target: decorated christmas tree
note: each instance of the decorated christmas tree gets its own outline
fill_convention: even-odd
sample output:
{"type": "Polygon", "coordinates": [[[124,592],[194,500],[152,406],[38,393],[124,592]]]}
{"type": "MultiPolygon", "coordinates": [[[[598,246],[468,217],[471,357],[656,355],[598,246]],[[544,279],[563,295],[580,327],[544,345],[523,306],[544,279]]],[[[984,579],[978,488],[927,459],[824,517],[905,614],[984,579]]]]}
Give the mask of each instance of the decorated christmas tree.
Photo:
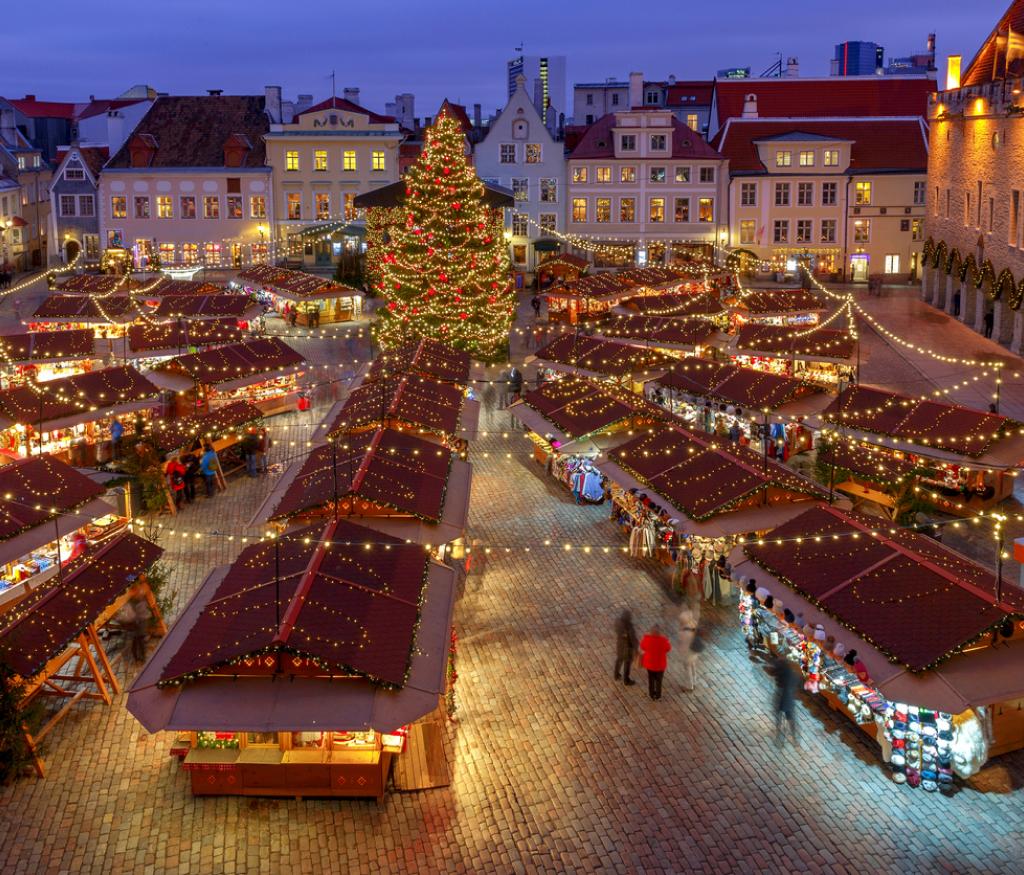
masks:
{"type": "Polygon", "coordinates": [[[423,337],[439,340],[484,359],[496,357],[508,341],[515,305],[501,210],[489,207],[484,203],[484,187],[465,156],[462,126],[446,112],[442,112],[426,133],[422,154],[405,176],[404,205],[370,217],[368,224],[368,267],[386,304],[379,312],[377,338],[382,347],[390,347],[423,337]]]}

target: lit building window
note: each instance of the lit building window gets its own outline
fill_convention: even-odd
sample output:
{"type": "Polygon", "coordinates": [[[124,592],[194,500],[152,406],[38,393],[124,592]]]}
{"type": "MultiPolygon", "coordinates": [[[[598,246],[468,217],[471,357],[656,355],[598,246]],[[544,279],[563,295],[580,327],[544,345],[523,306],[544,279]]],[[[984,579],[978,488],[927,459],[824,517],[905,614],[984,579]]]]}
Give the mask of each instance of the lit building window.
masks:
{"type": "Polygon", "coordinates": [[[860,205],[871,205],[872,183],[868,181],[864,182],[855,182],[855,204],[860,205]]]}
{"type": "Polygon", "coordinates": [[[170,196],[157,196],[157,216],[160,218],[173,218],[172,199],[170,196]]]}
{"type": "Polygon", "coordinates": [[[789,167],[792,163],[792,153],[789,151],[776,151],[776,167],[789,167]]]}
{"type": "Polygon", "coordinates": [[[374,150],[372,153],[372,167],[373,171],[386,171],[385,152],[381,150],[374,150]]]}
{"type": "Polygon", "coordinates": [[[574,223],[583,223],[587,221],[587,200],[584,198],[574,198],[572,201],[572,217],[574,223]]]}
{"type": "Polygon", "coordinates": [[[325,220],[329,219],[331,214],[330,207],[330,197],[329,193],[318,192],[315,196],[315,208],[317,220],[325,220]]]}
{"type": "Polygon", "coordinates": [[[204,218],[209,219],[218,219],[220,214],[219,209],[219,198],[216,196],[204,196],[203,201],[204,213],[204,218]]]}
{"type": "Polygon", "coordinates": [[[196,198],[193,196],[183,196],[179,198],[180,212],[180,217],[190,219],[196,218],[196,198]]]}
{"type": "Polygon", "coordinates": [[[326,150],[316,150],[314,153],[314,171],[324,172],[328,170],[328,155],[326,150]]]}
{"type": "Polygon", "coordinates": [[[651,198],[649,201],[649,221],[652,223],[663,223],[665,219],[665,198],[651,198]]]}
{"type": "Polygon", "coordinates": [[[635,198],[629,197],[620,199],[620,222],[627,223],[633,223],[636,219],[636,211],[635,198]]]}
{"type": "Polygon", "coordinates": [[[710,223],[714,221],[714,198],[699,198],[699,222],[710,223]]]}
{"type": "Polygon", "coordinates": [[[813,167],[815,164],[815,155],[813,151],[800,151],[799,156],[799,165],[802,167],[813,167]]]}
{"type": "Polygon", "coordinates": [[[611,221],[611,199],[606,197],[596,198],[595,211],[595,221],[601,223],[606,223],[611,221]]]}
{"type": "Polygon", "coordinates": [[[346,150],[343,154],[343,170],[347,172],[352,172],[357,170],[356,152],[353,150],[346,150]]]}
{"type": "Polygon", "coordinates": [[[289,220],[301,220],[302,214],[301,193],[292,192],[287,194],[287,215],[289,220]]]}
{"type": "Polygon", "coordinates": [[[286,151],[286,171],[299,171],[299,153],[296,151],[286,151]]]}

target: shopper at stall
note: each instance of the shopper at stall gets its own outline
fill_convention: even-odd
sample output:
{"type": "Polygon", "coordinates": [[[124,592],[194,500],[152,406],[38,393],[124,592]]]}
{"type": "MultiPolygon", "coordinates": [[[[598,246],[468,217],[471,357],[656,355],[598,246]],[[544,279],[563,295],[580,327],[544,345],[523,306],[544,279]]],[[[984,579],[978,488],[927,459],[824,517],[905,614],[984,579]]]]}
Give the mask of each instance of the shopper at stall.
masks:
{"type": "Polygon", "coordinates": [[[167,463],[165,467],[165,475],[174,503],[176,509],[180,510],[185,494],[184,490],[185,486],[185,478],[186,468],[181,462],[179,458],[173,457],[167,463]]]}
{"type": "Polygon", "coordinates": [[[207,498],[213,497],[216,487],[216,481],[218,461],[217,455],[210,442],[204,445],[204,452],[200,460],[200,469],[205,481],[207,498]]]}
{"type": "Polygon", "coordinates": [[[615,622],[614,626],[616,638],[616,658],[614,676],[615,681],[622,679],[625,685],[631,686],[637,683],[630,678],[631,665],[636,657],[638,646],[638,640],[632,617],[631,610],[625,609],[620,615],[615,622]]]}
{"type": "Polygon", "coordinates": [[[507,387],[506,406],[515,402],[520,396],[522,392],[523,382],[523,373],[513,366],[509,372],[507,380],[507,387]]]}
{"type": "Polygon", "coordinates": [[[112,446],[112,454],[114,459],[120,458],[121,443],[124,432],[124,427],[118,419],[114,418],[110,430],[112,446]]]}
{"type": "Polygon", "coordinates": [[[777,743],[781,745],[785,739],[785,734],[783,730],[783,718],[785,718],[793,743],[797,743],[797,735],[795,719],[795,695],[799,679],[797,674],[783,652],[781,651],[769,664],[768,672],[775,679],[775,690],[773,704],[776,730],[775,735],[777,743]]]}
{"type": "Polygon", "coordinates": [[[258,435],[258,443],[256,456],[257,458],[257,468],[260,473],[266,474],[268,470],[268,453],[272,442],[267,430],[265,427],[260,427],[258,435]]]}
{"type": "Polygon", "coordinates": [[[640,663],[647,672],[648,676],[649,695],[652,700],[660,700],[662,693],[662,683],[664,674],[667,668],[667,654],[672,650],[672,646],[668,639],[663,635],[660,627],[656,623],[649,631],[640,642],[640,663]]]}
{"type": "Polygon", "coordinates": [[[192,503],[196,496],[196,487],[195,482],[200,473],[200,462],[194,450],[181,455],[181,462],[186,468],[184,477],[185,481],[185,502],[192,503]]]}
{"type": "Polygon", "coordinates": [[[535,315],[535,319],[539,319],[541,311],[541,305],[542,303],[540,297],[535,294],[531,299],[531,306],[533,310],[535,315]]]}
{"type": "Polygon", "coordinates": [[[258,475],[258,467],[259,438],[253,429],[249,429],[242,440],[240,446],[241,454],[245,462],[247,473],[250,478],[256,478],[258,475]]]}

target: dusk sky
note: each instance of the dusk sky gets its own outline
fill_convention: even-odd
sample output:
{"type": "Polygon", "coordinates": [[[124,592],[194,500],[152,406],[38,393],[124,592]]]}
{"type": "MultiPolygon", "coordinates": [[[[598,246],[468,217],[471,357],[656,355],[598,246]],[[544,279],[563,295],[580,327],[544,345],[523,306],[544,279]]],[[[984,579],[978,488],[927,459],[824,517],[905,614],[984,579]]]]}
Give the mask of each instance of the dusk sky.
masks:
{"type": "Polygon", "coordinates": [[[1004,0],[908,2],[904,0],[869,0],[841,5],[819,0],[735,0],[727,4],[651,0],[637,7],[614,0],[573,3],[525,0],[511,6],[494,2],[440,2],[342,3],[314,0],[298,4],[252,0],[244,5],[197,0],[154,3],[141,15],[120,4],[100,3],[85,14],[77,2],[50,0],[43,18],[28,11],[6,16],[0,35],[0,54],[5,60],[0,92],[5,96],[77,101],[115,95],[133,84],[146,83],[161,91],[186,95],[220,87],[228,93],[260,93],[265,84],[282,84],[286,97],[312,92],[317,100],[330,95],[330,70],[336,70],[338,90],[348,85],[361,87],[361,102],[378,111],[398,92],[414,92],[417,115],[432,115],[443,96],[468,104],[482,102],[486,114],[505,103],[505,64],[521,41],[527,54],[566,55],[568,82],[600,80],[639,69],[649,78],[710,78],[722,66],[751,66],[754,76],[773,63],[777,53],[799,57],[802,76],[826,75],[834,43],[847,39],[873,40],[885,46],[887,57],[922,50],[929,30],[937,33],[940,71],[947,54],[963,53],[966,64],[1008,3],[1004,0]]]}

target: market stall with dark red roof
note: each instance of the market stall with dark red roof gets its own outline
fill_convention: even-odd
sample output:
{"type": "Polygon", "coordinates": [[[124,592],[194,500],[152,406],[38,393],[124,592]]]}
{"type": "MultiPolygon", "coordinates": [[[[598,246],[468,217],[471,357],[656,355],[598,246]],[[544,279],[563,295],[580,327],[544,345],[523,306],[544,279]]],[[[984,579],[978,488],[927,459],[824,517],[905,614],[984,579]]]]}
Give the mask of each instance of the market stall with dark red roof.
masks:
{"type": "Polygon", "coordinates": [[[84,295],[52,295],[41,302],[27,322],[28,326],[33,331],[62,330],[69,327],[92,327],[95,337],[121,337],[125,332],[125,326],[138,316],[138,306],[131,297],[119,295],[111,295],[107,297],[84,295]]]}
{"type": "MultiPolygon", "coordinates": [[[[180,320],[165,323],[143,322],[129,326],[127,336],[129,358],[158,358],[183,354],[192,348],[240,343],[245,338],[235,317],[226,319],[180,320]]],[[[124,358],[123,339],[113,345],[111,352],[117,358],[124,358]]]]}
{"type": "Polygon", "coordinates": [[[261,410],[246,401],[235,401],[207,413],[156,423],[151,431],[151,436],[161,450],[167,452],[189,449],[196,440],[209,441],[218,452],[234,445],[241,437],[247,427],[256,426],[264,416],[261,410]]]}
{"type": "Polygon", "coordinates": [[[471,358],[468,352],[457,350],[438,341],[424,338],[382,352],[374,361],[368,373],[368,379],[372,380],[389,375],[415,375],[464,386],[469,383],[471,358]]]}
{"type": "Polygon", "coordinates": [[[59,331],[42,331],[4,335],[0,336],[0,353],[6,366],[3,373],[2,388],[34,380],[43,381],[86,372],[92,368],[93,361],[97,356],[95,334],[92,329],[84,328],[59,331]]]}
{"type": "Polygon", "coordinates": [[[709,320],[694,318],[685,319],[636,315],[630,316],[621,315],[609,318],[595,327],[595,336],[606,339],[619,339],[638,342],[665,354],[678,357],[679,353],[700,355],[710,348],[724,343],[724,338],[717,324],[709,320]]]}
{"type": "Polygon", "coordinates": [[[729,349],[730,358],[738,364],[787,376],[802,378],[831,388],[852,378],[855,370],[853,358],[859,347],[857,337],[846,330],[830,328],[812,328],[802,329],[792,326],[760,325],[748,324],[740,327],[729,349]]]}
{"type": "Polygon", "coordinates": [[[238,273],[233,285],[255,294],[258,299],[282,313],[288,319],[294,314],[296,323],[305,326],[356,320],[361,315],[363,293],[357,289],[343,285],[313,274],[265,265],[255,265],[238,273]]]}
{"type": "Polygon", "coordinates": [[[579,319],[604,314],[628,298],[644,294],[649,290],[651,294],[663,293],[667,290],[677,291],[682,288],[697,287],[693,282],[687,284],[688,276],[686,272],[667,267],[650,266],[646,267],[636,267],[583,276],[571,283],[552,287],[544,292],[548,307],[548,318],[552,321],[565,321],[575,324],[579,319]]]}
{"type": "Polygon", "coordinates": [[[163,298],[151,315],[157,321],[184,317],[190,320],[199,320],[231,318],[238,320],[251,320],[260,314],[261,308],[248,295],[232,294],[211,294],[209,295],[180,295],[163,298]]]}
{"type": "Polygon", "coordinates": [[[612,378],[621,381],[641,381],[670,370],[678,360],[658,352],[627,343],[572,334],[564,334],[555,338],[536,352],[530,360],[535,359],[542,369],[555,373],[568,373],[595,378],[612,378]]]}

